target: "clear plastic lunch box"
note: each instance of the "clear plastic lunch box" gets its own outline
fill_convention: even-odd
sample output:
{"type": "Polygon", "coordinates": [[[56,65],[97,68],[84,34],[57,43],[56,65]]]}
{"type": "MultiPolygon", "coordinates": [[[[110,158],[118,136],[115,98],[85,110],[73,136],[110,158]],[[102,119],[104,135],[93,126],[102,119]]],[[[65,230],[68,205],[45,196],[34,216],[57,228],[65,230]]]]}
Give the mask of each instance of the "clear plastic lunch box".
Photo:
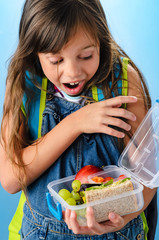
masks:
{"type": "Polygon", "coordinates": [[[114,178],[114,181],[118,179],[119,176],[123,174],[131,178],[133,186],[133,190],[123,193],[119,195],[115,195],[111,197],[101,198],[97,200],[84,204],[74,206],[68,205],[66,201],[61,198],[58,194],[59,190],[63,188],[72,191],[71,184],[75,177],[75,175],[58,180],[50,182],[47,187],[49,191],[46,195],[46,197],[49,209],[54,216],[59,220],[63,219],[62,218],[62,210],[68,209],[76,211],[79,224],[83,226],[87,225],[86,216],[86,210],[87,206],[92,206],[94,210],[95,216],[98,222],[104,221],[108,219],[108,213],[114,211],[121,215],[124,215],[141,210],[144,204],[143,195],[143,185],[149,188],[155,188],[159,186],[159,100],[157,100],[155,105],[150,109],[134,135],[131,139],[121,155],[118,162],[118,166],[111,165],[103,168],[104,171],[99,172],[88,177],[88,180],[91,184],[93,176],[100,176],[104,178],[108,176],[114,178]],[[53,208],[52,201],[54,201],[56,205],[57,209],[53,208]],[[122,209],[122,205],[124,205],[124,211],[120,209],[122,209]]]}

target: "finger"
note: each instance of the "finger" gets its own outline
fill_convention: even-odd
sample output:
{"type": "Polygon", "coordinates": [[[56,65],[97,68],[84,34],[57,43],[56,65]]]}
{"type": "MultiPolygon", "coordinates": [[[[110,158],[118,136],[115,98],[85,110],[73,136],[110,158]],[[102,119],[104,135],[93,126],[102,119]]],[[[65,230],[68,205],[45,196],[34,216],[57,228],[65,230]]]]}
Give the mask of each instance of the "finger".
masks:
{"type": "Polygon", "coordinates": [[[118,104],[112,107],[119,108],[123,105],[122,104],[118,104]]]}
{"type": "Polygon", "coordinates": [[[129,103],[133,103],[137,102],[137,97],[133,96],[117,96],[119,97],[115,97],[108,100],[103,101],[106,105],[106,106],[110,107],[115,106],[119,104],[129,103]]]}
{"type": "Polygon", "coordinates": [[[105,112],[106,116],[110,115],[109,116],[117,117],[121,117],[129,120],[134,121],[136,120],[136,118],[135,114],[125,109],[121,108],[107,108],[106,110],[106,114],[105,112]]]}
{"type": "Polygon", "coordinates": [[[122,228],[124,225],[124,220],[120,215],[113,213],[109,213],[108,217],[111,222],[112,223],[114,227],[118,228],[122,228]]]}
{"type": "Polygon", "coordinates": [[[108,215],[109,221],[103,222],[105,223],[100,224],[100,231],[104,233],[108,233],[117,231],[124,227],[124,220],[120,215],[113,213],[109,213],[109,217],[108,215]]]}
{"type": "Polygon", "coordinates": [[[77,220],[77,215],[75,211],[71,211],[70,220],[71,227],[73,232],[76,234],[81,234],[80,228],[79,224],[77,220]]]}
{"type": "Polygon", "coordinates": [[[122,120],[118,118],[110,117],[108,117],[103,120],[103,124],[115,126],[123,129],[127,131],[129,131],[131,129],[131,125],[122,120]]]}
{"type": "Polygon", "coordinates": [[[71,229],[70,219],[71,211],[71,210],[66,208],[65,214],[65,218],[64,219],[66,223],[67,224],[69,229],[71,229]]]}
{"type": "Polygon", "coordinates": [[[100,223],[96,222],[93,212],[93,209],[90,207],[88,207],[87,210],[87,224],[90,229],[91,232],[95,234],[101,235],[105,233],[112,232],[116,231],[120,229],[124,226],[124,219],[119,215],[114,213],[110,213],[109,216],[109,220],[111,221],[107,221],[103,223],[100,223]]]}
{"type": "Polygon", "coordinates": [[[87,226],[83,226],[81,227],[78,222],[77,219],[77,215],[75,211],[71,211],[70,219],[70,223],[72,231],[76,234],[80,234],[84,235],[82,234],[92,235],[92,233],[88,227],[87,226]]]}
{"type": "Polygon", "coordinates": [[[96,222],[94,214],[93,209],[92,207],[87,207],[87,225],[91,232],[95,234],[101,235],[101,234],[105,233],[106,230],[104,226],[104,229],[102,225],[101,225],[97,222],[96,222]]]}
{"type": "Polygon", "coordinates": [[[103,124],[100,128],[99,132],[107,134],[111,136],[113,136],[119,138],[124,138],[125,136],[125,134],[124,133],[114,129],[108,126],[103,124]]]}

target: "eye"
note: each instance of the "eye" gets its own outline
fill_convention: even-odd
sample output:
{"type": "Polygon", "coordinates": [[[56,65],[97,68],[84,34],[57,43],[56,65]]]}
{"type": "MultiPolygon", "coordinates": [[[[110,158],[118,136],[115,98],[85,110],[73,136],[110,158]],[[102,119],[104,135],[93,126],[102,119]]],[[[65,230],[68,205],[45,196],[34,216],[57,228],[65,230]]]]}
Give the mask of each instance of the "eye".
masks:
{"type": "Polygon", "coordinates": [[[61,59],[55,62],[52,63],[55,65],[61,63],[63,60],[64,59],[61,59]]]}
{"type": "Polygon", "coordinates": [[[92,58],[92,55],[87,56],[81,58],[84,60],[87,60],[92,58]]]}
{"type": "Polygon", "coordinates": [[[63,60],[64,59],[60,59],[56,61],[50,60],[50,62],[51,64],[56,65],[62,62],[63,60]]]}
{"type": "Polygon", "coordinates": [[[93,57],[92,53],[91,55],[81,55],[79,58],[83,60],[88,60],[92,58],[93,57]]]}
{"type": "Polygon", "coordinates": [[[81,52],[81,54],[79,54],[79,59],[84,60],[88,60],[92,58],[93,57],[93,53],[94,52],[90,51],[86,50],[88,51],[81,52]]]}

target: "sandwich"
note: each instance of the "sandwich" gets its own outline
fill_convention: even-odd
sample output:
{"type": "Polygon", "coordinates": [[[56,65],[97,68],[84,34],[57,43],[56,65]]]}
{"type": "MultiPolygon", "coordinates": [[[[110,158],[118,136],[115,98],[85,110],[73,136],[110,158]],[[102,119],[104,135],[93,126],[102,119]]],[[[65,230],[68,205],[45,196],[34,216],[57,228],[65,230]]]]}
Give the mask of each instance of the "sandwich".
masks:
{"type": "Polygon", "coordinates": [[[114,179],[108,176],[104,178],[97,176],[91,179],[91,183],[83,183],[81,184],[80,180],[76,179],[71,184],[72,188],[70,192],[68,189],[61,189],[58,193],[67,203],[69,205],[79,205],[79,207],[75,206],[74,210],[76,211],[77,215],[77,220],[81,226],[87,226],[86,213],[86,207],[91,205],[94,211],[95,218],[97,222],[102,222],[108,220],[108,216],[110,212],[114,212],[122,216],[131,213],[136,212],[138,209],[137,198],[134,192],[134,188],[133,183],[130,178],[124,175],[120,175],[119,177],[114,179]],[[82,207],[83,203],[85,205],[82,207]]]}
{"type": "Polygon", "coordinates": [[[114,212],[122,216],[133,212],[137,211],[138,208],[136,196],[132,194],[130,194],[130,191],[133,191],[133,184],[130,178],[124,178],[124,179],[114,182],[113,179],[109,180],[108,182],[100,184],[93,184],[92,186],[88,184],[82,184],[81,186],[81,190],[83,190],[84,196],[84,202],[87,204],[92,206],[94,211],[95,218],[97,222],[102,222],[108,220],[108,216],[110,212],[114,212]]]}

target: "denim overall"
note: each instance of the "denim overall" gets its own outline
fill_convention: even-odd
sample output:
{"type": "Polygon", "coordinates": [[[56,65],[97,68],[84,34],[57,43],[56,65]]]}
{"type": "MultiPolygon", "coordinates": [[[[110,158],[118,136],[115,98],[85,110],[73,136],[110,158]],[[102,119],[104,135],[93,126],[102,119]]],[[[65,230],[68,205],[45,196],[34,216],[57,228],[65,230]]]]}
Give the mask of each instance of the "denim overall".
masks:
{"type": "MultiPolygon", "coordinates": [[[[127,240],[144,239],[143,223],[140,216],[130,222],[120,231],[99,236],[79,235],[75,234],[70,230],[68,228],[64,221],[59,221],[53,217],[48,208],[46,200],[46,192],[48,192],[47,185],[51,181],[76,174],[83,166],[91,164],[100,167],[110,165],[117,165],[119,156],[120,154],[117,148],[115,138],[105,134],[81,134],[73,143],[46,172],[28,187],[28,198],[33,212],[31,212],[26,202],[23,210],[24,212],[22,226],[22,235],[21,239],[26,240],[54,240],[75,240],[79,239],[86,240],[90,239],[94,240],[98,239],[99,240],[115,240],[113,239],[122,240],[127,240]]],[[[48,97],[46,101],[46,106],[43,113],[42,130],[42,135],[44,135],[57,125],[62,119],[81,108],[82,106],[76,103],[70,102],[62,98],[53,96],[52,100],[48,97]]],[[[52,205],[56,208],[55,204],[52,201],[52,205]]]]}

